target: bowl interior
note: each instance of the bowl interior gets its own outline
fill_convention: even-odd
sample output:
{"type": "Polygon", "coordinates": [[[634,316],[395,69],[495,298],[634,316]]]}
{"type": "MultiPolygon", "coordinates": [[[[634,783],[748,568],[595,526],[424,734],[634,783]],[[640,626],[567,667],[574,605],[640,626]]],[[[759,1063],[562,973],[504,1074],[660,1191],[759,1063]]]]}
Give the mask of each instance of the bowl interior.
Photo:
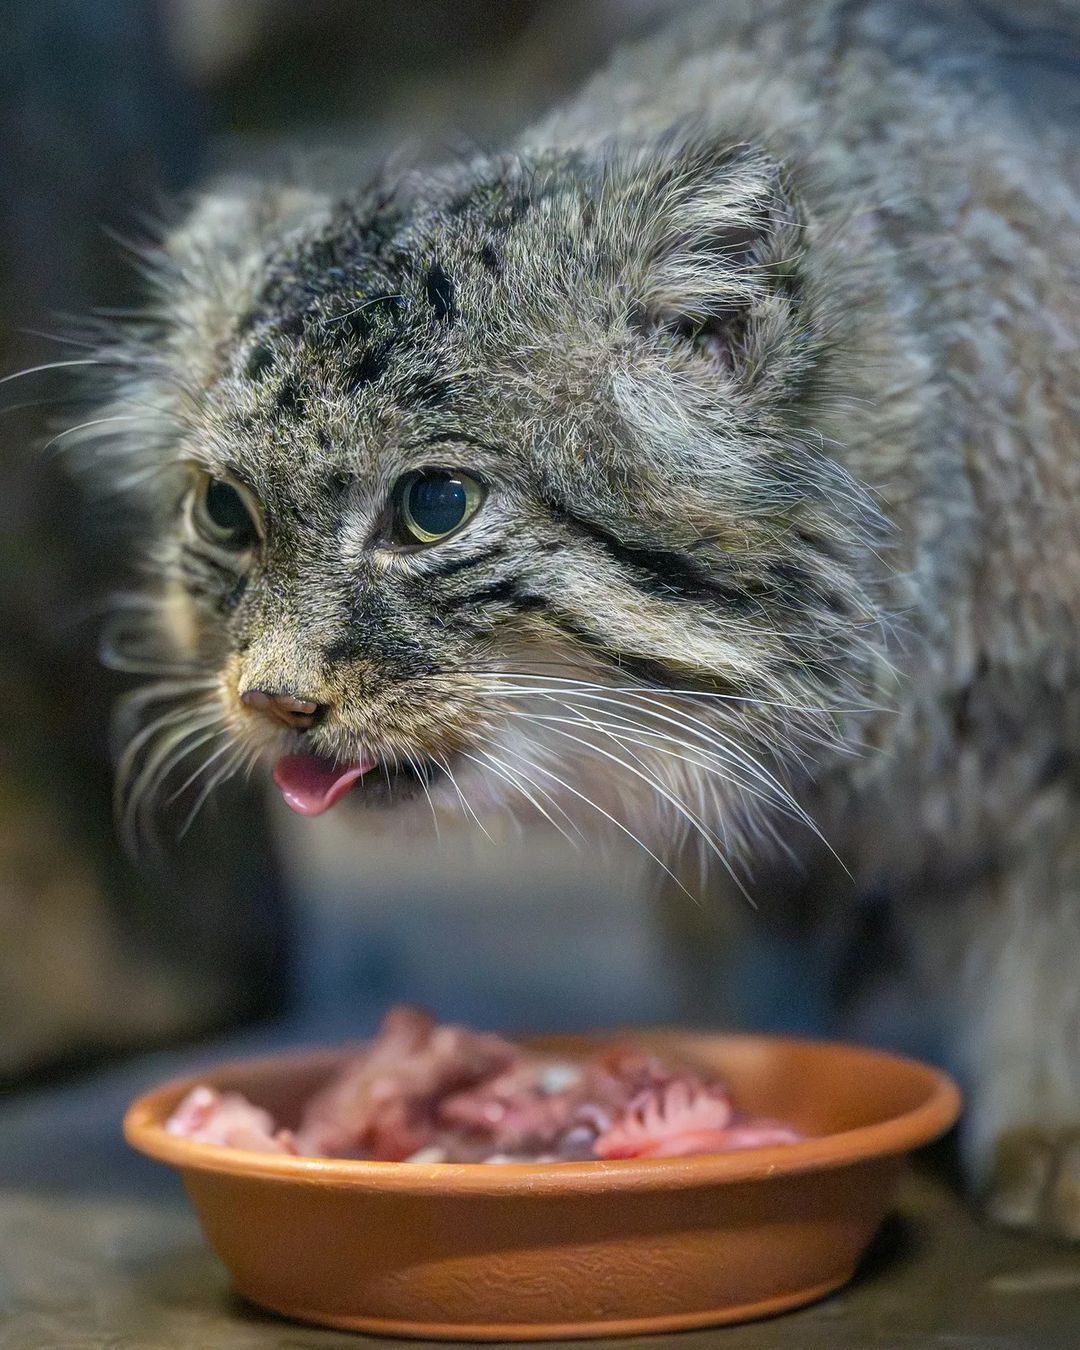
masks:
{"type": "MultiPolygon", "coordinates": [[[[787,1122],[815,1140],[886,1124],[915,1115],[926,1118],[910,1140],[897,1140],[907,1149],[947,1129],[958,1112],[958,1093],[946,1076],[923,1064],[880,1052],[847,1045],[765,1037],[651,1030],[595,1035],[533,1037],[525,1043],[538,1050],[570,1058],[589,1056],[616,1045],[633,1043],[671,1062],[701,1069],[729,1084],[738,1109],[787,1122]]],[[[281,1126],[296,1127],[307,1099],[325,1083],[357,1049],[344,1048],[298,1053],[214,1068],[199,1076],[164,1086],[135,1103],[128,1122],[138,1132],[159,1130],[186,1091],[196,1082],[205,1082],[223,1090],[237,1090],[268,1111],[281,1126]]]]}

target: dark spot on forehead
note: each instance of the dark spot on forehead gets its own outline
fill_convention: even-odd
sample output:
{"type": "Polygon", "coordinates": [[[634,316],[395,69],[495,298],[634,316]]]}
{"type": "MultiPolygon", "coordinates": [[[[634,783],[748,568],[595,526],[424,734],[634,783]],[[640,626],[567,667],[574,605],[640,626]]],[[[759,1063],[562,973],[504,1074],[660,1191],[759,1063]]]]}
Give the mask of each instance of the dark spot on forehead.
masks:
{"type": "Polygon", "coordinates": [[[397,334],[388,334],[366,348],[346,366],[345,375],[348,388],[353,391],[377,379],[386,371],[390,355],[397,340],[397,334]]]}
{"type": "Polygon", "coordinates": [[[479,252],[479,258],[482,265],[492,274],[498,276],[502,271],[502,262],[498,252],[491,243],[484,243],[479,252]]]}
{"type": "Polygon", "coordinates": [[[276,396],[275,405],[278,412],[284,417],[299,417],[302,413],[306,402],[311,394],[310,388],[305,382],[301,382],[291,379],[286,379],[282,384],[276,396]]]}
{"type": "Polygon", "coordinates": [[[330,435],[326,428],[320,426],[317,430],[316,434],[318,443],[321,451],[327,453],[332,449],[332,443],[330,435]]]}
{"type": "Polygon", "coordinates": [[[387,294],[370,297],[341,315],[325,319],[319,329],[320,340],[339,345],[345,345],[351,342],[360,343],[368,341],[384,319],[388,319],[396,325],[400,322],[403,306],[400,294],[387,294]]]}
{"type": "Polygon", "coordinates": [[[453,392],[453,382],[442,376],[436,371],[426,371],[418,374],[413,378],[409,387],[413,399],[422,406],[430,408],[444,407],[451,399],[453,392]]]}
{"type": "Polygon", "coordinates": [[[460,216],[474,208],[476,203],[475,190],[472,184],[464,190],[456,193],[447,200],[445,207],[446,214],[452,218],[460,216]]]}
{"type": "Polygon", "coordinates": [[[253,349],[248,358],[245,368],[245,374],[248,379],[259,380],[272,368],[274,361],[274,356],[269,348],[260,344],[253,349]]]}
{"type": "Polygon", "coordinates": [[[425,278],[425,295],[439,321],[449,324],[453,323],[455,317],[454,298],[454,288],[452,280],[439,263],[435,262],[430,267],[425,278]]]}
{"type": "Polygon", "coordinates": [[[303,334],[305,321],[303,312],[298,311],[290,314],[279,321],[278,327],[281,334],[287,337],[298,338],[303,334]]]}
{"type": "Polygon", "coordinates": [[[328,344],[344,346],[352,342],[362,343],[367,341],[371,333],[370,323],[362,310],[359,310],[325,321],[320,330],[320,338],[328,344]]]}
{"type": "Polygon", "coordinates": [[[402,209],[393,202],[392,193],[379,195],[373,206],[373,209],[352,225],[350,231],[356,241],[350,254],[367,253],[378,256],[385,252],[403,226],[405,219],[402,209]]]}
{"type": "Polygon", "coordinates": [[[491,215],[491,224],[494,229],[502,231],[510,229],[518,223],[530,209],[532,202],[531,198],[526,191],[522,190],[517,192],[497,210],[491,215]]]}

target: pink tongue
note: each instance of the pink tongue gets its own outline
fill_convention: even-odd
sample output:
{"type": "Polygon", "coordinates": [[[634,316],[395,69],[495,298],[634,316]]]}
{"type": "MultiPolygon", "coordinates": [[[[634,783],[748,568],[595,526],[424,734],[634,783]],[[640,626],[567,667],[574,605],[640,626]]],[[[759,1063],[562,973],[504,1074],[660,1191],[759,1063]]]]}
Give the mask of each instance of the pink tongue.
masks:
{"type": "Polygon", "coordinates": [[[276,762],[273,772],[274,782],[281,791],[286,803],[293,811],[305,816],[317,816],[330,809],[366,773],[375,766],[375,761],[366,757],[351,765],[337,764],[333,761],[308,754],[285,755],[276,762]]]}

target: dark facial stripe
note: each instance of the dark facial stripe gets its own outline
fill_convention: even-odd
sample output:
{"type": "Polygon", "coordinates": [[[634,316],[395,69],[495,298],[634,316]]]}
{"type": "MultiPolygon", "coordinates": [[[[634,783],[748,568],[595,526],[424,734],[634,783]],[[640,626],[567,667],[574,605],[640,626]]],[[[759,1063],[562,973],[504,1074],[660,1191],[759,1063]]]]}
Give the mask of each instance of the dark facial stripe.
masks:
{"type": "Polygon", "coordinates": [[[487,563],[505,554],[506,550],[505,545],[495,545],[485,551],[462,557],[451,558],[436,565],[429,566],[425,573],[425,578],[445,578],[480,563],[487,563]]]}
{"type": "Polygon", "coordinates": [[[636,588],[661,600],[677,599],[715,606],[719,604],[741,614],[760,612],[759,602],[746,589],[715,575],[699,561],[685,553],[627,543],[594,522],[564,510],[556,514],[575,531],[600,545],[609,556],[618,563],[636,588]]]}
{"type": "Polygon", "coordinates": [[[454,288],[452,280],[439,263],[435,262],[430,266],[425,279],[425,295],[438,320],[451,325],[455,319],[454,288]]]}
{"type": "Polygon", "coordinates": [[[286,379],[279,388],[276,398],[276,409],[281,416],[292,418],[298,417],[304,413],[307,402],[311,399],[313,392],[310,385],[306,381],[296,382],[290,379],[286,379]]]}
{"type": "Polygon", "coordinates": [[[369,340],[378,324],[388,322],[395,327],[399,325],[403,306],[401,294],[394,293],[373,296],[365,300],[357,307],[339,315],[325,319],[319,325],[318,341],[322,344],[344,345],[349,342],[361,344],[369,340]]]}
{"type": "Polygon", "coordinates": [[[224,563],[205,554],[185,543],[181,547],[178,563],[178,572],[189,594],[196,599],[209,601],[224,611],[230,611],[238,605],[246,590],[248,579],[246,574],[240,574],[224,563]]]}
{"type": "Polygon", "coordinates": [[[839,617],[851,617],[852,606],[843,594],[812,574],[810,570],[800,562],[791,560],[775,560],[766,564],[766,571],[778,594],[790,607],[804,613],[816,604],[820,604],[831,613],[839,617]]]}
{"type": "Polygon", "coordinates": [[[453,597],[452,603],[459,608],[479,608],[486,605],[505,604],[519,612],[527,612],[545,607],[547,603],[542,597],[525,591],[521,579],[512,577],[492,582],[478,590],[459,597],[453,597]]]}
{"type": "Polygon", "coordinates": [[[408,392],[409,396],[423,407],[436,408],[445,406],[451,399],[453,392],[453,385],[451,381],[442,377],[436,372],[427,372],[416,375],[411,381],[408,392]]]}
{"type": "Polygon", "coordinates": [[[576,620],[550,609],[547,615],[549,621],[562,632],[598,655],[615,667],[616,671],[652,687],[678,689],[687,691],[737,693],[727,682],[704,674],[696,676],[679,667],[672,667],[659,660],[639,656],[615,650],[610,642],[601,635],[592,631],[576,620]]]}
{"type": "Polygon", "coordinates": [[[398,339],[398,335],[392,333],[380,338],[364,350],[346,369],[346,379],[350,390],[355,391],[364,385],[375,381],[386,371],[390,355],[398,339]]]}

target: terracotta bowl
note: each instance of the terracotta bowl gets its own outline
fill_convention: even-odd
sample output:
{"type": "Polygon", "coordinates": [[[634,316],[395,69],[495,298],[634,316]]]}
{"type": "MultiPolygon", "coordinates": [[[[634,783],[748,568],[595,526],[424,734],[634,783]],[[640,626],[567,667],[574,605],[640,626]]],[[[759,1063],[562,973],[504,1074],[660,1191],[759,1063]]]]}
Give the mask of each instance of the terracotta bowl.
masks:
{"type": "Polygon", "coordinates": [[[468,1340],[570,1338],[703,1327],[775,1314],[819,1298],[847,1281],[890,1204],[905,1154],[942,1134],[959,1115],[960,1095],[948,1077],[917,1062],[842,1045],[747,1036],[636,1032],[604,1037],[545,1038],[536,1047],[576,1056],[631,1038],[666,1058],[711,1069],[729,1083],[740,1108],[790,1122],[814,1138],[792,1145],[686,1158],[551,1164],[410,1164],[294,1158],[192,1143],[167,1134],[162,1124],[196,1080],[241,1091],[285,1124],[295,1124],[302,1101],[342,1063],[347,1051],[302,1054],[241,1064],[163,1086],[134,1102],[125,1119],[125,1136],[136,1149],[179,1169],[207,1237],[244,1296],[267,1309],[299,1320],[379,1334],[468,1340]]]}

